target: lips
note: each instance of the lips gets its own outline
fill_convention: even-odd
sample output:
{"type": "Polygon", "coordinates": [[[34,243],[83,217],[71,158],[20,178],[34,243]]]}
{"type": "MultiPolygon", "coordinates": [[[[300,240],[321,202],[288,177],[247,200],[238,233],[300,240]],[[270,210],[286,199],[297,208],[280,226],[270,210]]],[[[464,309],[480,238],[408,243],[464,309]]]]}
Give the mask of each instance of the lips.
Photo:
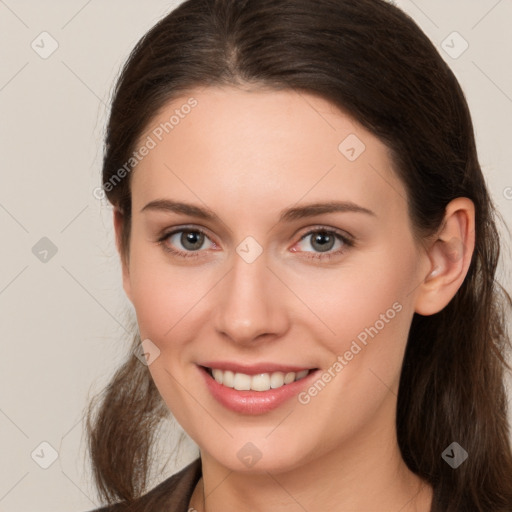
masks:
{"type": "Polygon", "coordinates": [[[270,411],[297,394],[310,383],[319,370],[314,368],[268,363],[253,365],[243,365],[234,363],[213,361],[202,363],[198,367],[212,396],[225,407],[239,413],[248,414],[260,414],[270,411]]]}

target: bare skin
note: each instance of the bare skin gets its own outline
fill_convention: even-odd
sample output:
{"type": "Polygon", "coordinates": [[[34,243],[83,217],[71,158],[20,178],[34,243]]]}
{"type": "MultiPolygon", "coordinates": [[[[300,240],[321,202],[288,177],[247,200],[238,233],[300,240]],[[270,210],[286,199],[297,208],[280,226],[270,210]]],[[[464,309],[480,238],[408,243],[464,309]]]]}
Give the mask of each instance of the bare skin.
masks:
{"type": "MultiPolygon", "coordinates": [[[[437,235],[419,245],[413,237],[402,183],[396,178],[382,142],[325,100],[296,92],[232,88],[204,88],[174,100],[154,119],[141,141],[193,95],[198,104],[133,170],[131,245],[123,261],[123,286],[135,309],[142,340],[149,339],[161,352],[148,369],[173,415],[201,449],[203,475],[189,503],[198,512],[264,511],[283,512],[328,510],[332,511],[429,512],[433,489],[407,468],[398,449],[395,426],[396,403],[401,366],[413,313],[432,315],[445,307],[460,287],[468,270],[474,246],[474,205],[468,198],[457,198],[447,206],[444,225],[437,235]],[[250,415],[232,411],[214,399],[198,372],[198,363],[209,360],[286,363],[336,374],[320,392],[295,397],[262,414],[250,415]],[[374,212],[340,211],[280,221],[282,209],[330,201],[347,201],[374,212]],[[144,208],[149,202],[162,199],[184,202],[213,211],[219,218],[209,219],[162,209],[144,208]],[[198,251],[184,246],[178,233],[156,242],[173,228],[202,229],[206,235],[198,251]],[[334,236],[329,260],[309,232],[322,229],[353,238],[353,247],[334,236]],[[249,264],[235,249],[250,236],[263,252],[249,264]],[[250,468],[237,455],[248,442],[256,446],[261,458],[250,468]],[[366,146],[355,159],[350,147],[338,146],[352,133],[366,146]],[[352,358],[347,354],[370,325],[377,331],[352,358]],[[339,355],[345,359],[341,372],[332,369],[339,355]],[[181,255],[166,251],[164,247],[180,251],[181,255]]],[[[122,216],[117,212],[114,217],[119,246],[122,216]]]]}

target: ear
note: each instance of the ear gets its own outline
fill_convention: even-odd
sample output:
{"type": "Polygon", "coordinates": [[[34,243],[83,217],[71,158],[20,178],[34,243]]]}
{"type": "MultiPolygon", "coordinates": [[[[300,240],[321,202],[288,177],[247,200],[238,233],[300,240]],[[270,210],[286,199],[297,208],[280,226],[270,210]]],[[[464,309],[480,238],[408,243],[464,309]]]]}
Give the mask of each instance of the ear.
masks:
{"type": "Polygon", "coordinates": [[[133,302],[131,296],[131,286],[129,270],[129,261],[128,254],[124,254],[122,248],[122,230],[126,220],[121,209],[118,207],[114,207],[113,216],[114,229],[115,229],[116,246],[120,257],[122,268],[123,287],[125,292],[129,299],[133,302]]]}
{"type": "Polygon", "coordinates": [[[463,283],[470,265],[475,243],[475,211],[473,202],[469,198],[460,197],[451,201],[446,207],[444,220],[433,242],[427,249],[426,255],[430,261],[430,271],[420,286],[416,297],[415,312],[426,316],[434,314],[440,311],[449,303],[463,283]]]}

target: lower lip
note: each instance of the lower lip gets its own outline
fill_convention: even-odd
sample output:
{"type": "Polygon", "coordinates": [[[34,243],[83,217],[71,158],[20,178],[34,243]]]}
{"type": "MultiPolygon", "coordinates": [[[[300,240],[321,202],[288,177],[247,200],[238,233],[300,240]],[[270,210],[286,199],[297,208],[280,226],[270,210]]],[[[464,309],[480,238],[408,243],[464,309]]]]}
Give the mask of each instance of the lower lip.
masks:
{"type": "Polygon", "coordinates": [[[202,367],[197,366],[203,377],[210,392],[217,401],[227,408],[237,413],[253,415],[263,414],[276,408],[284,402],[296,395],[307,386],[319,370],[312,371],[305,377],[292,383],[284,385],[278,388],[260,392],[248,390],[240,391],[220,384],[202,367]]]}

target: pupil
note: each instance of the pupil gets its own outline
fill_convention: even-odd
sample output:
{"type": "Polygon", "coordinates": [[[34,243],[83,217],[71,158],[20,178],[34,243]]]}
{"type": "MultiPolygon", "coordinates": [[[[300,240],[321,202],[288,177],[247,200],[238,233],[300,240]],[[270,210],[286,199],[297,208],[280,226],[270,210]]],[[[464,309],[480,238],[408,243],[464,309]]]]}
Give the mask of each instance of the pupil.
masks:
{"type": "Polygon", "coordinates": [[[188,231],[184,231],[181,238],[181,242],[184,247],[190,250],[196,250],[200,248],[202,244],[203,240],[202,241],[203,234],[198,232],[188,231]],[[195,248],[194,245],[199,245],[195,248]],[[192,245],[192,247],[189,246],[192,245]]]}
{"type": "Polygon", "coordinates": [[[328,251],[328,250],[332,249],[334,239],[331,235],[324,233],[318,233],[314,238],[314,243],[319,243],[320,245],[319,250],[322,252],[328,251]]]}

